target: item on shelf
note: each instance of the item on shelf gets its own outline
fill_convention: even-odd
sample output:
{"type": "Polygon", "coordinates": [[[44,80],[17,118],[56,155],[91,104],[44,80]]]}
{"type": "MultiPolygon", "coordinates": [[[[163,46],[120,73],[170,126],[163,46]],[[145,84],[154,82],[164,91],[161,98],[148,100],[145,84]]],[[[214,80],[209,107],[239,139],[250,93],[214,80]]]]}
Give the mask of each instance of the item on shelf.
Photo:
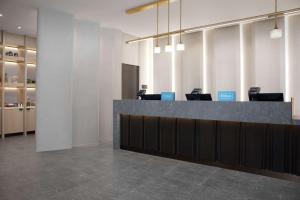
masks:
{"type": "Polygon", "coordinates": [[[9,51],[4,54],[7,56],[13,56],[15,54],[11,51],[9,51]]]}
{"type": "Polygon", "coordinates": [[[18,76],[14,75],[16,76],[12,76],[10,79],[10,83],[17,84],[18,82],[18,76]]]}
{"type": "Polygon", "coordinates": [[[8,81],[8,76],[6,72],[5,74],[5,83],[9,82],[8,81]]]}
{"type": "Polygon", "coordinates": [[[27,81],[28,84],[35,84],[36,82],[36,81],[28,78],[27,81]]]}
{"type": "Polygon", "coordinates": [[[5,107],[18,107],[18,103],[7,103],[6,102],[5,107]]]}
{"type": "Polygon", "coordinates": [[[18,53],[14,53],[14,57],[18,57],[20,55],[18,53]]]}

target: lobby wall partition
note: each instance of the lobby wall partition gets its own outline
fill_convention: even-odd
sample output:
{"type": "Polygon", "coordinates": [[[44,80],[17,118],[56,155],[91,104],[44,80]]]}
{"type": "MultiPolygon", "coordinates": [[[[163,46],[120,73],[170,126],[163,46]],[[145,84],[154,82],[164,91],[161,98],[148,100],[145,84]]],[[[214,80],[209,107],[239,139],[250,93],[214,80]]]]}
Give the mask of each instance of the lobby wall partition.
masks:
{"type": "Polygon", "coordinates": [[[36,100],[35,96],[36,82],[36,57],[37,51],[36,42],[36,38],[1,31],[0,50],[1,54],[0,58],[1,72],[1,132],[2,138],[9,134],[23,133],[25,136],[29,132],[35,131],[35,124],[36,120],[35,113],[35,106],[36,100]]]}

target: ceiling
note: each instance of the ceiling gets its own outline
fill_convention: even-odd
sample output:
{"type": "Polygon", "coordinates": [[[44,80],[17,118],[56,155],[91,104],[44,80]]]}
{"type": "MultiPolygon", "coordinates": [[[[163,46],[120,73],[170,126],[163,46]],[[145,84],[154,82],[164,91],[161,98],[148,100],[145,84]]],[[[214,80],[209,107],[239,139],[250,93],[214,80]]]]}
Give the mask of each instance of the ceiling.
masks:
{"type": "MultiPolygon", "coordinates": [[[[125,14],[125,10],[146,3],[152,2],[154,0],[0,0],[0,11],[4,16],[0,18],[0,29],[12,32],[19,32],[23,34],[36,35],[37,19],[37,8],[44,7],[61,11],[73,14],[75,18],[97,22],[102,26],[119,29],[126,33],[136,36],[145,36],[154,34],[156,31],[156,10],[154,9],[145,11],[141,13],[130,15],[125,14]],[[20,25],[23,27],[20,31],[15,28],[20,25]]],[[[183,0],[183,28],[185,28],[202,25],[225,21],[240,18],[269,13],[274,10],[273,0],[183,0]]],[[[178,1],[171,4],[171,30],[178,29],[179,13],[179,3],[178,1]]],[[[300,6],[300,0],[279,0],[279,10],[292,9],[300,6]]],[[[165,5],[161,7],[160,22],[160,32],[165,32],[167,29],[167,7],[165,5]]]]}

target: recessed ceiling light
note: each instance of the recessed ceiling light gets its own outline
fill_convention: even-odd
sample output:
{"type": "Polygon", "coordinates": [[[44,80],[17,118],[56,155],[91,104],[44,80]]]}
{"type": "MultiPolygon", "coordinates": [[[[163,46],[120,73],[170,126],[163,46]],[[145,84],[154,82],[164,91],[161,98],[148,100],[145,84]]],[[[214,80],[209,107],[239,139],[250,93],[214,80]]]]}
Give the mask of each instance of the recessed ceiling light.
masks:
{"type": "Polygon", "coordinates": [[[3,17],[3,15],[4,14],[0,13],[0,17],[3,17]]]}
{"type": "Polygon", "coordinates": [[[18,26],[17,29],[20,30],[23,28],[20,26],[18,26]]]}

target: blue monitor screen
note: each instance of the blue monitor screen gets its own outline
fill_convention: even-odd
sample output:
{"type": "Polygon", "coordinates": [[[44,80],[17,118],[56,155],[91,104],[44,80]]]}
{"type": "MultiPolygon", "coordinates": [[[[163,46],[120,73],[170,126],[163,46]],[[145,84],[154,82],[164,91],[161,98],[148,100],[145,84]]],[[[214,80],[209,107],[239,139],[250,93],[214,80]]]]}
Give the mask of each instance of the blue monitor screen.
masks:
{"type": "Polygon", "coordinates": [[[175,93],[173,92],[162,92],[161,95],[161,101],[175,101],[175,93]]]}
{"type": "Polygon", "coordinates": [[[222,101],[231,102],[236,101],[236,92],[234,91],[219,91],[218,94],[218,101],[222,101]]]}

